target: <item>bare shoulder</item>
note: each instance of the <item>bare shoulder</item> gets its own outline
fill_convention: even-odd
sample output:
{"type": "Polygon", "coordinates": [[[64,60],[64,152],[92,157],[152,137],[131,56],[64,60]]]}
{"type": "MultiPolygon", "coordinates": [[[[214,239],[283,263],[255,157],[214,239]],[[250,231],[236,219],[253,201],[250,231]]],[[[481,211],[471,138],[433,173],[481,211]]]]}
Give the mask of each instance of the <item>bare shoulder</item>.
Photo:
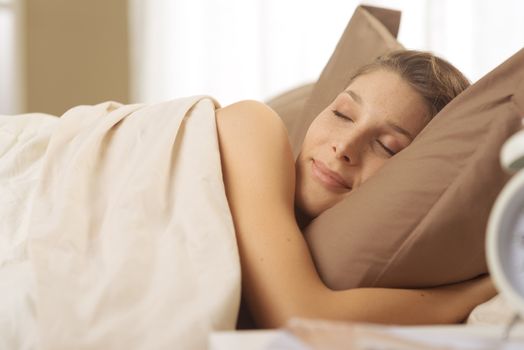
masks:
{"type": "Polygon", "coordinates": [[[218,109],[217,110],[217,114],[224,114],[252,112],[269,115],[278,116],[276,112],[267,105],[262,102],[255,100],[243,100],[238,102],[237,102],[218,109]]]}
{"type": "Polygon", "coordinates": [[[294,188],[294,162],[286,128],[280,117],[271,108],[260,102],[248,100],[229,105],[216,111],[217,129],[224,177],[230,203],[244,203],[259,190],[264,192],[264,196],[268,200],[260,201],[260,195],[258,205],[274,202],[274,198],[284,195],[292,202],[292,195],[294,188]],[[258,184],[254,188],[253,184],[258,184]]]}
{"type": "Polygon", "coordinates": [[[240,157],[244,158],[252,156],[257,158],[260,162],[263,159],[275,159],[275,157],[291,151],[287,131],[285,126],[279,115],[268,106],[263,103],[252,100],[244,100],[217,110],[216,113],[216,120],[219,138],[219,142],[222,148],[222,155],[227,158],[230,157],[240,157]]]}
{"type": "Polygon", "coordinates": [[[253,100],[243,100],[216,110],[216,114],[217,126],[221,132],[225,131],[237,133],[258,131],[255,134],[262,136],[269,136],[262,134],[271,133],[274,138],[278,135],[287,137],[287,132],[284,123],[276,112],[264,103],[253,100]]]}

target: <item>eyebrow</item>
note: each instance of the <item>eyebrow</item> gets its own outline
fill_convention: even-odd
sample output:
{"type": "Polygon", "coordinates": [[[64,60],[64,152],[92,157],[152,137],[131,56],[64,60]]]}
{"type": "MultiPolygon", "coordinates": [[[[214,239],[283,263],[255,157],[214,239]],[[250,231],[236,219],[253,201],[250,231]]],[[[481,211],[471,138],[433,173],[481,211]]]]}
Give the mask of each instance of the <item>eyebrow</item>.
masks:
{"type": "Polygon", "coordinates": [[[388,121],[386,122],[389,127],[400,133],[404,135],[410,139],[410,141],[413,141],[414,138],[409,132],[398,125],[390,121],[388,121]]]}
{"type": "Polygon", "coordinates": [[[360,105],[362,104],[362,98],[357,94],[353,91],[348,89],[343,91],[348,94],[352,99],[360,105]]]}
{"type": "MultiPolygon", "coordinates": [[[[386,121],[387,125],[391,128],[400,133],[404,135],[411,140],[412,142],[414,138],[409,131],[408,131],[391,121],[386,121]]],[[[363,103],[362,98],[357,94],[353,91],[348,89],[343,91],[348,94],[357,104],[362,105],[363,103]]]]}

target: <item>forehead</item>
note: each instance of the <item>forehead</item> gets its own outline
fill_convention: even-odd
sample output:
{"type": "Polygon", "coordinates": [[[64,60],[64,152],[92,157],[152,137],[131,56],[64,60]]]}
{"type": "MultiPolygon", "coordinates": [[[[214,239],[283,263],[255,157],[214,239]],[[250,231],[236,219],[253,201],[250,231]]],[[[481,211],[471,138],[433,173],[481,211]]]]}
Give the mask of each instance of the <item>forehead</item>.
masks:
{"type": "Polygon", "coordinates": [[[367,115],[378,121],[393,121],[402,124],[411,130],[416,133],[421,130],[421,122],[424,126],[429,120],[428,113],[428,109],[422,96],[406,81],[397,73],[389,70],[388,70],[380,69],[362,75],[354,79],[352,83],[347,87],[346,91],[358,106],[367,115]]]}

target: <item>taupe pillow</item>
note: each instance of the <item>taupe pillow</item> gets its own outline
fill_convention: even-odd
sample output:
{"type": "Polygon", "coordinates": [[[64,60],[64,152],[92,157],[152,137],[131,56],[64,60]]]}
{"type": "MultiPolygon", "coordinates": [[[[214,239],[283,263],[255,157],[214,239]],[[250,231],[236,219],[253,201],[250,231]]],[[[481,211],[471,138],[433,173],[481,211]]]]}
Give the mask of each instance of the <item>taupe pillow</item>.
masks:
{"type": "Polygon", "coordinates": [[[281,116],[288,130],[295,155],[297,155],[308,127],[316,115],[335,98],[338,93],[347,86],[354,70],[382,54],[392,50],[402,48],[396,39],[400,22],[400,12],[383,8],[367,6],[358,6],[348,24],[331,57],[321,74],[317,82],[313,85],[309,84],[287,92],[266,102],[281,116]]]}
{"type": "Polygon", "coordinates": [[[487,272],[484,247],[486,223],[495,198],[509,177],[500,167],[499,152],[504,141],[521,127],[521,119],[524,115],[524,48],[457,97],[438,114],[415,139],[411,145],[387,162],[374,177],[352,192],[348,198],[318,216],[305,230],[305,235],[318,270],[325,283],[334,290],[358,287],[423,287],[447,284],[470,279],[487,272]]]}
{"type": "Polygon", "coordinates": [[[315,83],[308,83],[286,91],[267,101],[266,104],[276,111],[282,119],[289,133],[294,124],[295,119],[300,118],[301,115],[304,108],[305,103],[311,94],[314,84],[315,83]]]}

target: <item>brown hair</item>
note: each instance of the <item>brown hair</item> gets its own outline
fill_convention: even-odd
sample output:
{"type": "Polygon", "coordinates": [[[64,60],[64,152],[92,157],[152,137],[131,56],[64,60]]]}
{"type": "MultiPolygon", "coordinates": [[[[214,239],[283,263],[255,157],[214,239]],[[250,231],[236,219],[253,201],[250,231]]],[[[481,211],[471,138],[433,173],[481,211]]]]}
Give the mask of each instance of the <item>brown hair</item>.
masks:
{"type": "Polygon", "coordinates": [[[362,67],[355,72],[350,81],[351,82],[359,76],[380,69],[387,69],[397,73],[411,85],[416,91],[422,95],[429,109],[431,118],[435,116],[443,107],[470,85],[469,81],[460,71],[447,61],[428,52],[412,50],[398,50],[386,54],[379,57],[372,62],[362,67]]]}

